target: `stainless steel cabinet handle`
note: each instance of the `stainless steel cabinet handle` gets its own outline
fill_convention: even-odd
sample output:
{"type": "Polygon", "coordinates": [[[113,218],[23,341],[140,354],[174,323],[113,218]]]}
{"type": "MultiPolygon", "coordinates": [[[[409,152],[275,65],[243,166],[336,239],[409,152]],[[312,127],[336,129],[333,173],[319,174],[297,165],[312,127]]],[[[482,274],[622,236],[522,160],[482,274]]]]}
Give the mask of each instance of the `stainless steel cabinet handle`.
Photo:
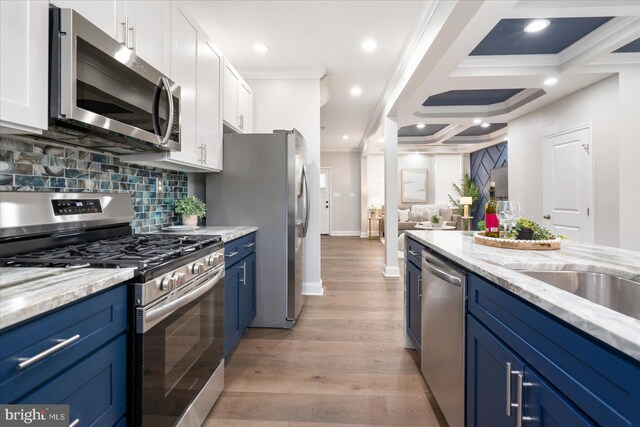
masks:
{"type": "MultiPolygon", "coordinates": [[[[135,52],[135,25],[136,24],[132,23],[128,26],[128,32],[131,36],[130,39],[128,34],[127,38],[127,48],[128,48],[135,52]],[[131,41],[131,45],[129,45],[129,41],[131,41]]],[[[127,20],[128,22],[128,17],[127,20]]]]}
{"type": "Polygon", "coordinates": [[[534,420],[530,417],[523,416],[523,391],[524,387],[531,387],[533,383],[524,382],[524,375],[521,373],[519,373],[517,383],[517,412],[516,417],[517,415],[516,426],[518,427],[522,427],[523,421],[531,421],[534,420]]]}
{"type": "Polygon", "coordinates": [[[77,334],[67,339],[63,339],[55,340],[59,343],[55,345],[32,357],[28,358],[22,358],[18,359],[20,363],[17,366],[17,370],[22,370],[39,361],[54,353],[55,353],[68,346],[74,342],[80,339],[80,335],[77,334]]]}
{"type": "Polygon", "coordinates": [[[70,425],[69,423],[69,427],[77,427],[79,424],[80,423],[80,419],[76,418],[78,419],[75,419],[70,425]]]}
{"type": "Polygon", "coordinates": [[[419,300],[423,299],[422,298],[422,278],[420,275],[419,280],[419,300]]]}
{"type": "Polygon", "coordinates": [[[243,246],[246,248],[250,248],[254,246],[255,244],[253,241],[252,243],[246,244],[243,246]]]}
{"type": "Polygon", "coordinates": [[[548,214],[547,214],[542,217],[546,220],[552,219],[550,218],[552,217],[548,214]]]}
{"type": "Polygon", "coordinates": [[[205,144],[203,144],[203,163],[207,164],[206,163],[207,157],[207,145],[205,144]]]}
{"type": "Polygon", "coordinates": [[[125,21],[124,21],[120,23],[122,27],[122,40],[121,44],[122,44],[126,47],[128,47],[128,38],[127,40],[128,34],[128,18],[125,18],[125,21]]]}
{"type": "Polygon", "coordinates": [[[243,276],[239,281],[244,285],[246,285],[246,262],[239,268],[243,270],[243,276]]]}
{"type": "Polygon", "coordinates": [[[520,375],[523,373],[520,371],[512,371],[512,366],[510,362],[506,362],[506,388],[505,386],[506,392],[506,416],[512,416],[512,407],[517,407],[520,405],[517,403],[511,403],[511,397],[512,392],[511,389],[511,375],[520,375]]]}
{"type": "Polygon", "coordinates": [[[236,252],[232,252],[228,254],[225,254],[227,255],[225,256],[230,258],[238,254],[237,250],[236,252]]]}
{"type": "Polygon", "coordinates": [[[436,268],[429,264],[423,264],[431,273],[438,277],[447,282],[455,285],[460,286],[462,285],[462,282],[460,278],[456,277],[436,268]]]}
{"type": "Polygon", "coordinates": [[[420,255],[416,252],[409,250],[409,253],[413,256],[417,256],[420,255]]]}

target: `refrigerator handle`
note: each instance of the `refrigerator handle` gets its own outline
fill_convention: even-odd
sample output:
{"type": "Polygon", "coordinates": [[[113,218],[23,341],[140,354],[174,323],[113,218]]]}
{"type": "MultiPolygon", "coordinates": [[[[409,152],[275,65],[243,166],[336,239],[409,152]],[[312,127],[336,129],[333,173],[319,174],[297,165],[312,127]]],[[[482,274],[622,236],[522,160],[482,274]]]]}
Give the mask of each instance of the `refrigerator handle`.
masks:
{"type": "Polygon", "coordinates": [[[306,237],[308,229],[309,222],[310,208],[309,189],[306,170],[306,168],[303,164],[302,173],[302,180],[304,184],[305,204],[305,217],[303,227],[303,237],[306,237]]]}

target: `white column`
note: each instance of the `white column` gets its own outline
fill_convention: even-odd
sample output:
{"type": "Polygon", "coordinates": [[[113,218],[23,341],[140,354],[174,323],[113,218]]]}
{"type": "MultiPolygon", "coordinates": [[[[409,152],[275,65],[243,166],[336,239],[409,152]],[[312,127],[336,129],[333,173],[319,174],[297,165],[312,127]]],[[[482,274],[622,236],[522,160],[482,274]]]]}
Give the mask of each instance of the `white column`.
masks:
{"type": "Polygon", "coordinates": [[[383,274],[387,277],[400,277],[400,273],[398,263],[398,164],[398,144],[397,137],[398,127],[396,122],[388,117],[384,117],[384,123],[385,145],[385,168],[384,172],[385,176],[385,265],[383,274]]]}
{"type": "Polygon", "coordinates": [[[360,237],[364,238],[368,237],[368,213],[367,211],[369,203],[369,199],[368,160],[368,156],[361,156],[360,161],[361,169],[360,167],[361,185],[361,230],[360,237]]]}

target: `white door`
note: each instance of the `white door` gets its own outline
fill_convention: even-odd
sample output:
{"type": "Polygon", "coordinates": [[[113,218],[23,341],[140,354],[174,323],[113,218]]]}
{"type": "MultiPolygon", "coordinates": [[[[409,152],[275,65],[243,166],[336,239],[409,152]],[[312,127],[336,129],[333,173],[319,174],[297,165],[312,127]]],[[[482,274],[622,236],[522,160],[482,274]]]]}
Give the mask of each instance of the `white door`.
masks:
{"type": "Polygon", "coordinates": [[[225,67],[223,80],[224,88],[224,106],[223,117],[226,122],[230,125],[237,128],[239,127],[238,114],[238,91],[239,77],[236,71],[231,66],[229,63],[225,63],[225,67]]]}
{"type": "Polygon", "coordinates": [[[321,209],[320,216],[320,230],[321,234],[330,234],[330,221],[331,215],[330,196],[331,192],[330,177],[330,168],[320,168],[320,205],[321,209]]]}
{"type": "Polygon", "coordinates": [[[543,154],[543,194],[544,218],[547,226],[556,234],[567,236],[572,240],[588,242],[593,242],[594,236],[593,224],[592,177],[592,156],[591,127],[585,126],[576,129],[551,135],[544,138],[543,154]]]}
{"type": "Polygon", "coordinates": [[[238,88],[238,112],[239,126],[243,133],[251,133],[252,129],[252,92],[249,86],[242,80],[240,80],[238,88]]]}

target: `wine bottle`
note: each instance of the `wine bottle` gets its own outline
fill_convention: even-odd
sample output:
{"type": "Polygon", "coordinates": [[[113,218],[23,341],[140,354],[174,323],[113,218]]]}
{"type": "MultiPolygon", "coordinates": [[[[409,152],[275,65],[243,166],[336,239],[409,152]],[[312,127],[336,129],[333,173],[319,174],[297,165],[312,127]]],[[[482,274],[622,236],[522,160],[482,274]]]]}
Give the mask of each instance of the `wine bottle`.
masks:
{"type": "Polygon", "coordinates": [[[489,200],[485,206],[485,236],[490,237],[499,238],[499,220],[497,214],[497,203],[495,199],[495,183],[491,181],[490,185],[489,200]]]}

